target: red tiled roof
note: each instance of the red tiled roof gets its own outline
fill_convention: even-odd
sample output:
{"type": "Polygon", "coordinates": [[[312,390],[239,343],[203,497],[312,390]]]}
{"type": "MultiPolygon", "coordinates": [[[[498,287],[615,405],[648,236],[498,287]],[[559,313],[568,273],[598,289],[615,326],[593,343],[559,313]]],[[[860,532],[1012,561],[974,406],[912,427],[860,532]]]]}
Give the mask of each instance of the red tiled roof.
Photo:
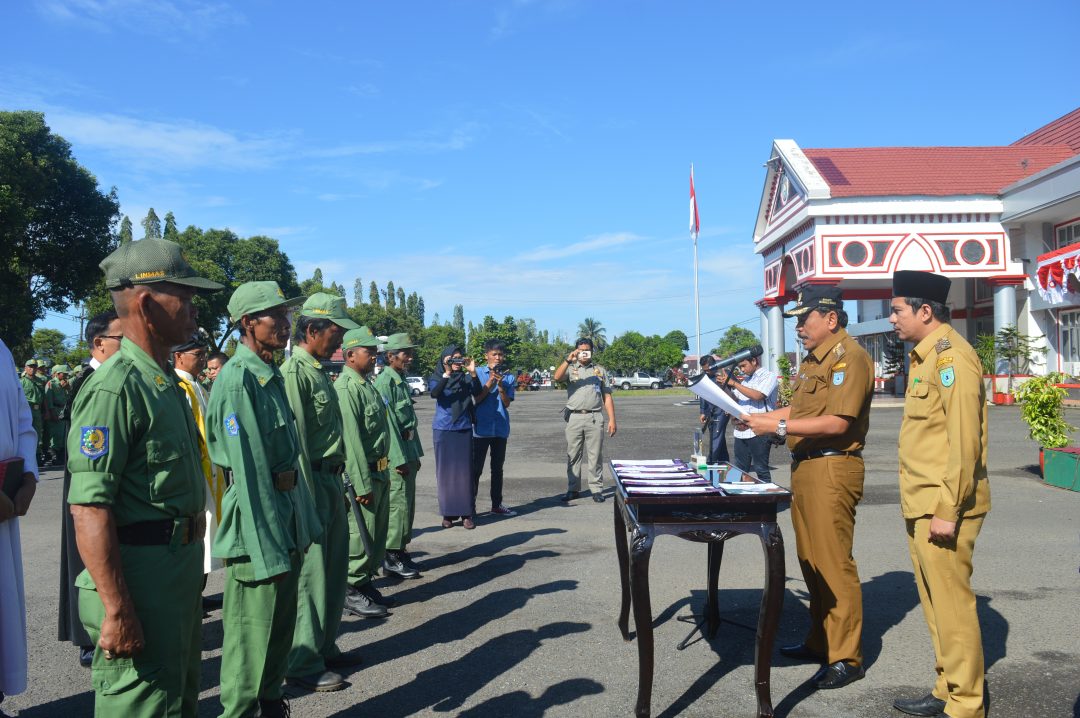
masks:
{"type": "Polygon", "coordinates": [[[873,196],[921,196],[996,195],[1006,186],[1073,156],[1076,152],[1068,145],[1032,145],[993,147],[903,147],[804,149],[805,153],[829,185],[832,197],[873,196]]]}
{"type": "Polygon", "coordinates": [[[1067,145],[1076,153],[1080,153],[1080,108],[1077,109],[1038,129],[1013,143],[1013,146],[1052,145],[1067,145]]]}

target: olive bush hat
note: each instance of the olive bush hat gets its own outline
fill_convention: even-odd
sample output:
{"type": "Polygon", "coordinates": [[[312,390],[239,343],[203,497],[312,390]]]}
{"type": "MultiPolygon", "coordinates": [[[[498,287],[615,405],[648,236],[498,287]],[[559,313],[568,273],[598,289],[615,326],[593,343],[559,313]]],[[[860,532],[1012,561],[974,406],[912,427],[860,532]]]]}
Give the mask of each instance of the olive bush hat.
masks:
{"type": "Polygon", "coordinates": [[[359,347],[368,347],[375,348],[379,344],[378,340],[367,327],[360,327],[346,332],[343,339],[342,348],[343,352],[359,347]]]}
{"type": "Polygon", "coordinates": [[[147,238],[142,240],[123,243],[102,261],[99,266],[105,274],[107,288],[113,290],[128,286],[166,282],[188,286],[207,292],[222,290],[224,286],[198,275],[184,257],[180,245],[169,240],[147,238]]]}
{"type": "Polygon", "coordinates": [[[318,319],[327,319],[346,330],[360,329],[360,325],[349,318],[346,309],[346,302],[344,298],[323,292],[317,292],[306,299],[300,312],[301,316],[318,319]]]}
{"type": "Polygon", "coordinates": [[[70,374],[71,372],[70,368],[65,364],[57,364],[52,367],[51,371],[51,375],[55,376],[61,373],[70,374]]]}
{"type": "Polygon", "coordinates": [[[230,298],[227,306],[230,319],[235,322],[239,321],[242,316],[254,314],[281,306],[294,307],[304,303],[306,298],[303,296],[287,299],[276,281],[255,281],[242,284],[235,290],[230,298]]]}
{"type": "Polygon", "coordinates": [[[386,341],[384,348],[385,351],[398,351],[417,347],[411,342],[408,333],[396,333],[389,336],[386,341]]]}

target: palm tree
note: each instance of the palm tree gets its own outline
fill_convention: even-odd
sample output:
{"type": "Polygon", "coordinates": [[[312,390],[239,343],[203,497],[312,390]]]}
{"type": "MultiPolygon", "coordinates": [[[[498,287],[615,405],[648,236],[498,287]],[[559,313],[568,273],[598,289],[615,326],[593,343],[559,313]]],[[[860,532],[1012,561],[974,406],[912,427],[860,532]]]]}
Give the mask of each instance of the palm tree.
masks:
{"type": "Polygon", "coordinates": [[[578,331],[580,337],[590,339],[598,351],[602,351],[606,346],[606,339],[605,334],[606,330],[600,322],[590,317],[587,317],[579,324],[578,331]]]}

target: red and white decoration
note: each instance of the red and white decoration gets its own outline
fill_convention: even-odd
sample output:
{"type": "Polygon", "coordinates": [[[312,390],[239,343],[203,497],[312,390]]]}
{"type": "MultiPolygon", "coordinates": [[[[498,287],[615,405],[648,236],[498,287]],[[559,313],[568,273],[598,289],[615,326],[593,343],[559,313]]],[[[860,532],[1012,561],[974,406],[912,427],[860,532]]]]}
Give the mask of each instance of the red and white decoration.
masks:
{"type": "Polygon", "coordinates": [[[1056,251],[1039,256],[1037,262],[1036,281],[1039,293],[1044,300],[1052,304],[1080,304],[1080,292],[1069,290],[1069,275],[1080,281],[1080,244],[1073,244],[1056,251]]]}

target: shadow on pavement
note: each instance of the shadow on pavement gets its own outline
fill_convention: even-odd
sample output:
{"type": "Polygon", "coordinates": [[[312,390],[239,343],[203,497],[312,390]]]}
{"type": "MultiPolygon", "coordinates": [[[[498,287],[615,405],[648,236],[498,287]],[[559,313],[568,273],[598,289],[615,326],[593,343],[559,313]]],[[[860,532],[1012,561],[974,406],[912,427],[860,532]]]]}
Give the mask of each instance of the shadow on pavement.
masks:
{"type": "Polygon", "coordinates": [[[525,691],[516,691],[492,698],[472,708],[458,714],[458,718],[490,718],[494,716],[513,716],[517,718],[539,718],[546,715],[546,711],[557,706],[569,704],[586,695],[600,694],[604,689],[600,683],[592,680],[579,678],[567,680],[548,687],[539,698],[534,699],[525,691]]]}
{"type": "MultiPolygon", "coordinates": [[[[420,566],[422,572],[435,570],[446,566],[450,566],[476,558],[490,557],[521,545],[537,537],[566,533],[566,529],[556,528],[546,528],[533,531],[524,531],[495,537],[485,543],[475,544],[458,551],[428,558],[428,554],[418,551],[409,551],[420,566]]],[[[438,530],[451,531],[455,529],[443,529],[438,530]]],[[[457,529],[464,533],[464,529],[457,529]]]]}

